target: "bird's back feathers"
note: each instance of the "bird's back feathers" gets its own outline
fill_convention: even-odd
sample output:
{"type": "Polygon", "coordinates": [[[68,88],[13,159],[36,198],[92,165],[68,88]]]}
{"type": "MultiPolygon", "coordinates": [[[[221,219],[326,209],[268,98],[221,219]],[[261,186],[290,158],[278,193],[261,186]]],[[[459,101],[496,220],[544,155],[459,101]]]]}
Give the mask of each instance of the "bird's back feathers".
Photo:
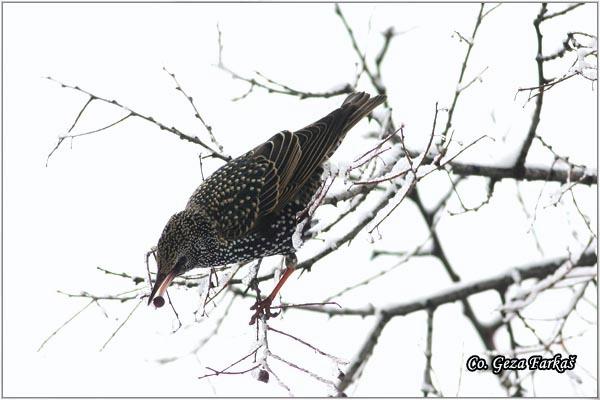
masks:
{"type": "Polygon", "coordinates": [[[350,94],[340,107],[318,121],[296,132],[282,131],[247,153],[233,160],[218,170],[199,187],[190,199],[187,208],[202,209],[213,222],[217,232],[224,240],[234,240],[248,233],[266,221],[292,201],[299,200],[306,202],[314,192],[322,173],[321,165],[333,154],[349,130],[376,107],[385,101],[385,96],[381,95],[373,98],[363,92],[350,94]]]}

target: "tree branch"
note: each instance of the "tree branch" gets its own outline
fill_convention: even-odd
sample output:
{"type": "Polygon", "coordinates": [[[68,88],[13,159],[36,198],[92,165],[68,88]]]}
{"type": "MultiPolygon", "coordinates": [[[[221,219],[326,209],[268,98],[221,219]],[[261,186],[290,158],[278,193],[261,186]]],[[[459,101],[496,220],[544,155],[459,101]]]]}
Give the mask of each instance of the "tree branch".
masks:
{"type": "MultiPolygon", "coordinates": [[[[128,112],[126,116],[118,121],[95,131],[84,133],[86,134],[95,133],[116,125],[129,117],[137,117],[145,120],[157,126],[161,129],[171,133],[177,136],[181,139],[197,144],[208,150],[211,157],[218,158],[225,161],[229,161],[231,158],[213,149],[196,136],[189,135],[184,133],[175,127],[169,127],[149,116],[140,113],[128,107],[121,104],[115,100],[109,100],[100,96],[96,95],[77,86],[72,86],[56,80],[50,77],[45,78],[59,84],[64,88],[68,88],[80,92],[90,97],[84,108],[92,101],[96,100],[110,104],[128,112]]],[[[48,157],[50,157],[63,141],[66,137],[60,137],[58,143],[48,157]]],[[[85,135],[83,133],[78,135],[73,135],[72,137],[85,135]]],[[[79,115],[75,122],[79,119],[79,115]]],[[[70,128],[72,129],[74,125],[70,128]]]]}
{"type": "MultiPolygon", "coordinates": [[[[303,307],[302,310],[324,313],[330,316],[345,315],[369,316],[381,311],[388,317],[404,316],[415,312],[465,299],[474,294],[506,287],[515,283],[515,270],[519,274],[522,280],[536,278],[543,278],[555,272],[563,263],[568,262],[570,258],[558,258],[524,266],[511,268],[500,274],[495,276],[470,282],[456,284],[437,293],[407,302],[395,304],[379,310],[372,306],[363,308],[350,308],[316,307],[303,307]]],[[[573,268],[592,266],[597,263],[597,255],[593,250],[583,254],[573,268]]]]}
{"type": "Polygon", "coordinates": [[[534,20],[533,24],[535,29],[537,41],[537,50],[536,59],[538,78],[538,95],[537,93],[535,108],[533,113],[530,127],[527,135],[515,164],[514,169],[517,177],[524,177],[525,172],[524,168],[525,162],[538,127],[540,120],[540,116],[543,103],[544,91],[544,86],[546,82],[544,75],[543,44],[543,37],[540,29],[540,25],[543,20],[547,10],[547,3],[542,3],[540,11],[538,15],[534,20]]]}
{"type": "Polygon", "coordinates": [[[365,365],[372,354],[374,349],[383,330],[386,325],[390,320],[390,316],[382,312],[378,314],[373,327],[366,339],[365,343],[361,347],[354,361],[350,365],[345,374],[337,386],[338,393],[342,394],[347,387],[353,382],[365,365]]]}

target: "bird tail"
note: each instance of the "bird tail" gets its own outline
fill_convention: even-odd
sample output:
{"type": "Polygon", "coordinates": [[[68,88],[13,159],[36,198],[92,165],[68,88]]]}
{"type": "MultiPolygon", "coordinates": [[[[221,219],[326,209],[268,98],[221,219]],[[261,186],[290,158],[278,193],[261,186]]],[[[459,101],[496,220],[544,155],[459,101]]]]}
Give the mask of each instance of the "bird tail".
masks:
{"type": "Polygon", "coordinates": [[[325,160],[331,157],[340,145],[346,134],[351,128],[355,126],[358,122],[386,100],[386,95],[379,95],[371,98],[369,94],[364,92],[356,92],[349,95],[338,109],[334,111],[325,118],[332,117],[337,126],[332,129],[332,132],[336,132],[333,137],[334,142],[329,146],[329,150],[326,154],[325,160]]]}
{"type": "Polygon", "coordinates": [[[380,95],[370,98],[370,95],[364,92],[357,92],[351,94],[346,98],[341,107],[343,109],[347,107],[349,114],[346,118],[344,125],[342,129],[343,135],[347,132],[358,123],[358,122],[386,100],[386,95],[380,95]]]}
{"type": "MultiPolygon", "coordinates": [[[[299,150],[299,154],[294,163],[286,163],[285,167],[292,169],[284,174],[282,165],[279,174],[287,178],[280,181],[285,188],[279,198],[280,204],[284,204],[300,192],[303,204],[307,204],[320,186],[323,169],[322,164],[331,157],[343,140],[347,132],[376,107],[385,101],[385,95],[381,95],[370,98],[369,94],[362,92],[357,92],[349,95],[339,108],[312,124],[293,133],[287,132],[288,135],[295,136],[294,140],[290,139],[289,143],[295,143],[299,150]]],[[[274,138],[254,150],[255,154],[268,150],[270,155],[274,153],[274,146],[284,141],[274,138]]],[[[281,150],[277,150],[276,154],[281,154],[281,150]]]]}

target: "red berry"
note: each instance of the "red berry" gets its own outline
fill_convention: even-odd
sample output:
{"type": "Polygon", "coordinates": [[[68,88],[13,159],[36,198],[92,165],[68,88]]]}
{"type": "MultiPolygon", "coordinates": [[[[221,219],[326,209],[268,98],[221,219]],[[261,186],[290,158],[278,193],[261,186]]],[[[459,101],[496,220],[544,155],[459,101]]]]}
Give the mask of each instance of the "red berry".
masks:
{"type": "Polygon", "coordinates": [[[261,382],[268,383],[269,379],[269,374],[267,370],[261,369],[259,372],[258,376],[258,380],[261,382]]]}
{"type": "Polygon", "coordinates": [[[165,301],[163,297],[162,296],[158,296],[153,299],[153,303],[156,308],[158,308],[162,307],[165,303],[165,301]]]}

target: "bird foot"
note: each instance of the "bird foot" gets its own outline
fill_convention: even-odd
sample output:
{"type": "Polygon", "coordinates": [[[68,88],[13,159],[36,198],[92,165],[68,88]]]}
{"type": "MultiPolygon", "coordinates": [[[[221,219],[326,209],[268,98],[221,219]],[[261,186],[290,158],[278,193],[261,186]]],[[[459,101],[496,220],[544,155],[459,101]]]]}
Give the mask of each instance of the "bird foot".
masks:
{"type": "Polygon", "coordinates": [[[278,316],[279,312],[272,313],[270,307],[273,300],[269,297],[257,302],[249,310],[255,310],[255,312],[251,318],[249,325],[253,325],[256,321],[258,319],[265,316],[265,319],[269,319],[269,318],[278,316]]]}

